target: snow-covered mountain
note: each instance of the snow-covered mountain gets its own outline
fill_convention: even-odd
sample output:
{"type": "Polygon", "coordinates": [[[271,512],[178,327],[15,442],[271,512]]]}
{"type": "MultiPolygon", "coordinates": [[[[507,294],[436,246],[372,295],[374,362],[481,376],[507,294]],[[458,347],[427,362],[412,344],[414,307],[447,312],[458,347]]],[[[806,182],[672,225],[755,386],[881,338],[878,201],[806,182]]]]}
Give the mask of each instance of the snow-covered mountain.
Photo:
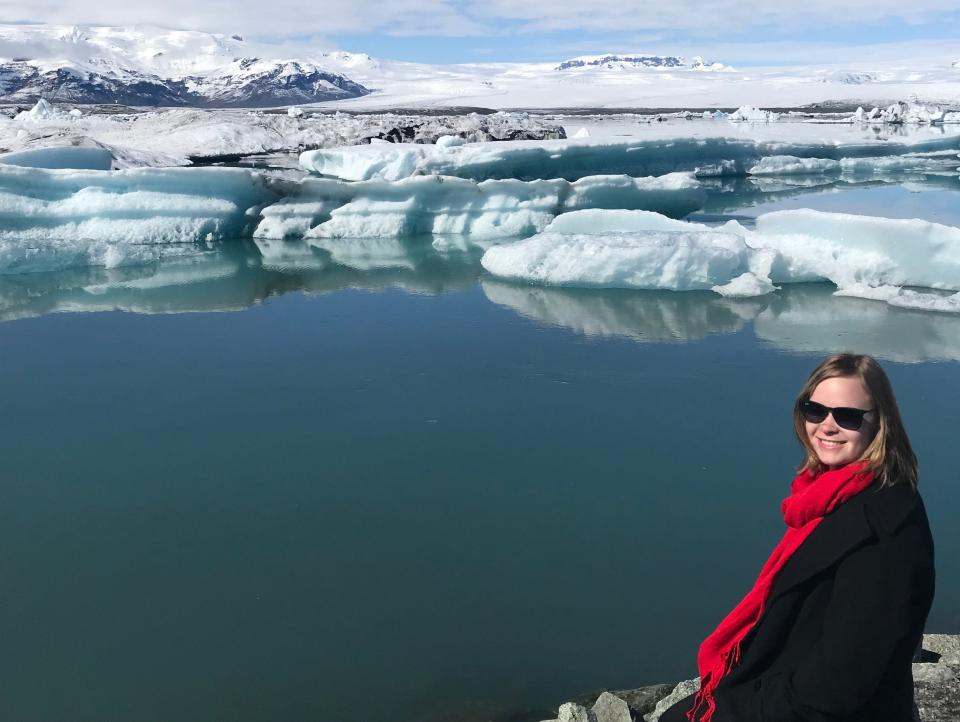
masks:
{"type": "Polygon", "coordinates": [[[250,46],[240,37],[189,31],[172,31],[151,27],[121,28],[86,26],[0,25],[0,100],[7,102],[33,102],[41,97],[62,102],[85,103],[116,103],[153,106],[262,107],[354,98],[370,93],[366,87],[333,68],[371,65],[371,58],[342,52],[319,54],[310,59],[289,59],[263,56],[263,47],[250,46]]]}
{"type": "Polygon", "coordinates": [[[724,65],[717,63],[708,63],[698,56],[691,58],[688,62],[684,57],[635,54],[611,54],[607,55],[597,55],[581,56],[567,60],[556,66],[556,70],[561,71],[579,69],[630,70],[648,68],[686,68],[702,70],[717,70],[728,69],[724,65]]]}

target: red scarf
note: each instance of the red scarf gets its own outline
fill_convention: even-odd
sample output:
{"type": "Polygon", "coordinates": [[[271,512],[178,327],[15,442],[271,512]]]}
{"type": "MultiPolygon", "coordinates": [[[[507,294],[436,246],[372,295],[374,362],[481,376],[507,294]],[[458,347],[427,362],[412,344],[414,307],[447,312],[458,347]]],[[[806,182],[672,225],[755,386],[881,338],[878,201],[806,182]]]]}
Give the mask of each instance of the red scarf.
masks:
{"type": "Polygon", "coordinates": [[[696,722],[696,714],[702,706],[706,707],[699,722],[709,722],[716,708],[713,693],[721,679],[739,662],[741,642],[763,614],[773,584],[778,574],[796,550],[821,522],[825,515],[870,485],[874,477],[862,461],[814,476],[808,471],[801,472],[791,483],[791,495],[780,504],[788,529],[764,565],[752,589],[699,647],[698,666],[701,677],[701,687],[696,696],[694,706],[685,714],[690,722],[696,722]]]}

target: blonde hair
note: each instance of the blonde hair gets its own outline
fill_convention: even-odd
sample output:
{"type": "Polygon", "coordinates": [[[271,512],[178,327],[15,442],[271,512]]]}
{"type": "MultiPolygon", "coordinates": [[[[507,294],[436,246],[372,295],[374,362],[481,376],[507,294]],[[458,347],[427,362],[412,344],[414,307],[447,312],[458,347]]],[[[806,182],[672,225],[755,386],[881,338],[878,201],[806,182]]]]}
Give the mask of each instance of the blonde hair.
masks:
{"type": "Polygon", "coordinates": [[[876,476],[883,488],[903,483],[909,484],[916,492],[918,484],[918,461],[909,441],[889,379],[875,359],[866,355],[844,353],[833,355],[823,360],[813,371],[797,397],[794,407],[794,425],[796,434],[805,453],[805,459],[799,471],[808,470],[817,475],[826,469],[811,445],[806,432],[805,420],[802,413],[802,404],[809,399],[818,385],[827,378],[850,377],[859,379],[871,397],[876,418],[876,434],[860,458],[876,476]]]}

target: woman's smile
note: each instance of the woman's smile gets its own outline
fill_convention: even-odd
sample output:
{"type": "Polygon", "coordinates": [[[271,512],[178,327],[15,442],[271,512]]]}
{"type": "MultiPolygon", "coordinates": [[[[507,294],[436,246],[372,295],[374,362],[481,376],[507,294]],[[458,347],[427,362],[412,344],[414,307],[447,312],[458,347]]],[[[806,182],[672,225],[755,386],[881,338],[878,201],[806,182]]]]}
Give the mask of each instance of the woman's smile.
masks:
{"type": "MultiPolygon", "coordinates": [[[[871,441],[876,430],[876,426],[871,416],[864,417],[861,428],[857,429],[844,428],[837,424],[832,414],[828,414],[820,423],[805,422],[807,438],[811,447],[827,469],[836,469],[859,459],[871,441]]],[[[873,400],[861,381],[853,377],[830,377],[819,383],[811,395],[810,400],[829,408],[842,407],[858,409],[873,409],[873,400]]]]}

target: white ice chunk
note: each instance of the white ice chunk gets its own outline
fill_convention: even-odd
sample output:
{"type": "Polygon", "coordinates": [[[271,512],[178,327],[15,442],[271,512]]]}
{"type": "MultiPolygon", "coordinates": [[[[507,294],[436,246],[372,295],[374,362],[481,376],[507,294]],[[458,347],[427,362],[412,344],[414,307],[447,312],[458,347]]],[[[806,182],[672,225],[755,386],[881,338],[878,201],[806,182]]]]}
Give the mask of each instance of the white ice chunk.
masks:
{"type": "Polygon", "coordinates": [[[779,114],[775,112],[763,110],[749,105],[743,105],[727,117],[731,120],[736,121],[763,122],[771,122],[775,121],[779,118],[779,114]]]}
{"type": "Polygon", "coordinates": [[[276,198],[260,175],[243,169],[215,168],[113,171],[49,170],[0,165],[0,273],[15,273],[83,265],[114,266],[193,252],[193,243],[250,235],[257,208],[276,198]]]}
{"type": "Polygon", "coordinates": [[[113,162],[113,156],[108,149],[96,147],[86,147],[65,146],[61,147],[40,148],[16,152],[0,154],[0,164],[34,168],[54,169],[103,170],[110,170],[113,162]]]}
{"type": "Polygon", "coordinates": [[[652,231],[641,234],[632,233],[563,234],[542,233],[524,241],[492,247],[485,252],[482,261],[483,268],[496,276],[539,283],[585,287],[686,290],[708,289],[728,282],[746,270],[748,250],[742,238],[731,234],[711,231],[678,232],[674,231],[652,231]]]}
{"type": "Polygon", "coordinates": [[[707,286],[721,295],[748,296],[773,292],[775,283],[830,281],[842,291],[884,300],[891,304],[950,310],[955,302],[938,295],[913,296],[903,286],[960,290],[960,228],[913,219],[890,219],[803,210],[773,212],[758,217],[755,232],[732,221],[718,228],[666,218],[653,213],[580,211],[558,218],[543,233],[520,243],[490,248],[483,257],[483,266],[494,275],[536,283],[590,287],[618,287],[690,289],[703,288],[701,266],[716,261],[718,235],[742,244],[736,261],[707,286]],[[664,238],[682,239],[672,245],[684,247],[673,256],[664,238]],[[669,267],[669,272],[660,267],[670,258],[683,260],[669,267]],[[700,254],[701,267],[688,258],[700,254]]]}
{"type": "Polygon", "coordinates": [[[435,145],[441,148],[449,148],[464,145],[467,141],[460,136],[452,135],[445,135],[437,138],[435,145]]]}
{"type": "Polygon", "coordinates": [[[790,268],[780,279],[773,277],[773,281],[807,280],[814,275],[829,279],[842,288],[856,284],[901,286],[908,285],[945,289],[960,289],[960,228],[914,219],[892,219],[800,209],[762,214],[757,218],[756,227],[760,239],[747,241],[750,245],[777,249],[790,268]]]}
{"type": "Polygon", "coordinates": [[[307,179],[288,190],[287,198],[262,210],[263,219],[256,230],[255,236],[268,238],[373,237],[396,237],[435,234],[469,235],[473,241],[530,235],[544,229],[558,214],[579,209],[612,207],[655,210],[681,216],[700,206],[705,197],[699,183],[689,174],[672,174],[658,178],[631,178],[623,176],[588,177],[574,182],[559,180],[520,181],[516,180],[494,180],[477,182],[461,178],[437,176],[421,176],[390,183],[375,181],[348,183],[327,179],[307,179]]]}
{"type": "Polygon", "coordinates": [[[688,137],[622,140],[589,139],[468,143],[452,147],[412,144],[359,145],[308,151],[300,155],[300,165],[311,173],[353,181],[379,179],[395,181],[409,176],[431,174],[478,179],[512,178],[524,180],[562,178],[573,180],[591,175],[618,174],[645,176],[693,170],[700,176],[721,175],[742,175],[770,155],[838,161],[847,158],[872,158],[960,148],[960,136],[946,136],[912,141],[836,142],[775,142],[736,138],[692,138],[688,137]]]}
{"type": "Polygon", "coordinates": [[[938,172],[954,168],[944,162],[944,158],[931,154],[910,154],[902,156],[880,157],[858,157],[836,160],[825,158],[800,158],[793,156],[772,156],[764,157],[747,171],[751,176],[770,176],[816,174],[828,174],[879,175],[900,171],[938,172]]]}
{"type": "Polygon", "coordinates": [[[705,226],[671,218],[655,212],[644,211],[588,209],[564,214],[555,218],[545,230],[549,232],[568,234],[604,233],[638,231],[674,231],[709,230],[705,226]]]}
{"type": "Polygon", "coordinates": [[[742,298],[761,296],[771,293],[777,289],[766,276],[758,276],[752,272],[746,272],[725,284],[713,286],[711,290],[725,297],[742,298]]]}
{"type": "Polygon", "coordinates": [[[839,161],[823,158],[799,158],[792,156],[770,156],[763,158],[748,170],[749,175],[774,175],[820,173],[840,172],[841,167],[839,161]]]}
{"type": "Polygon", "coordinates": [[[921,291],[890,286],[869,286],[862,284],[857,284],[836,290],[836,295],[850,297],[884,301],[889,304],[897,307],[916,310],[949,313],[960,313],[960,293],[948,295],[929,291],[921,291]]]}

